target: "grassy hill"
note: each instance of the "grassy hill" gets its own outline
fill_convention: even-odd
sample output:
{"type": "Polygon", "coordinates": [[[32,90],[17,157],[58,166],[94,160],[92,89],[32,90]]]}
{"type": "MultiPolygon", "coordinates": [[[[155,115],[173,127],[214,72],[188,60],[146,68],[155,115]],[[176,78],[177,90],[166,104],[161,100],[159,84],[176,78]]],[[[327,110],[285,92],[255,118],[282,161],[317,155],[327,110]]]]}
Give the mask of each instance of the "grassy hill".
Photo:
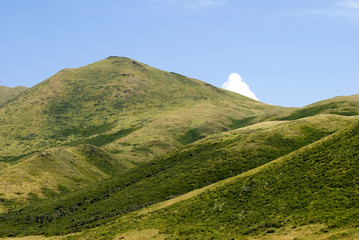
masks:
{"type": "Polygon", "coordinates": [[[352,116],[359,115],[359,95],[353,95],[351,96],[341,96],[311,104],[303,108],[301,108],[289,114],[282,117],[278,118],[278,120],[293,120],[302,118],[319,114],[334,114],[346,116],[352,116]]]}
{"type": "Polygon", "coordinates": [[[76,147],[66,147],[50,149],[30,155],[18,163],[14,164],[2,164],[0,170],[0,180],[2,184],[0,186],[0,212],[10,208],[15,208],[44,197],[52,197],[65,194],[86,186],[95,184],[104,179],[117,175],[131,167],[132,165],[99,148],[92,145],[80,145],[76,147]]]}
{"type": "Polygon", "coordinates": [[[298,150],[285,156],[247,172],[185,195],[124,216],[109,224],[72,236],[64,239],[113,239],[142,239],[179,239],[357,239],[359,235],[359,227],[358,223],[359,209],[358,174],[359,124],[357,123],[348,128],[298,150]]]}
{"type": "Polygon", "coordinates": [[[265,120],[293,110],[264,104],[234,93],[216,88],[206,83],[177,74],[163,71],[127,58],[119,57],[110,57],[101,61],[77,69],[65,69],[39,84],[31,88],[4,104],[0,111],[0,180],[4,183],[0,190],[0,212],[27,202],[29,198],[46,197],[53,195],[42,193],[50,190],[59,194],[58,186],[63,186],[70,192],[108,177],[107,173],[88,162],[89,157],[77,152],[76,146],[89,144],[101,148],[97,150],[106,152],[105,163],[110,153],[111,166],[121,165],[112,169],[121,173],[125,169],[153,159],[164,154],[215,133],[222,132],[265,120]],[[51,157],[47,158],[41,155],[51,152],[51,157]],[[36,168],[38,174],[33,174],[36,168]]]}
{"type": "MultiPolygon", "coordinates": [[[[265,104],[176,73],[163,71],[127,58],[110,57],[101,61],[76,69],[65,69],[39,84],[18,94],[2,95],[0,106],[0,183],[0,237],[39,235],[54,236],[54,239],[293,239],[355,239],[359,237],[358,174],[359,95],[334,98],[309,105],[303,108],[284,108],[265,104]]],[[[10,93],[13,89],[0,87],[0,92],[10,93]]],[[[32,236],[28,239],[40,239],[45,237],[32,236]]]]}
{"type": "Polygon", "coordinates": [[[214,133],[220,132],[261,121],[292,110],[261,103],[237,94],[222,90],[200,81],[185,77],[179,74],[162,71],[127,58],[117,57],[110,57],[104,60],[77,69],[65,69],[53,76],[23,93],[5,107],[0,110],[0,160],[10,162],[14,161],[32,152],[65,145],[74,146],[80,144],[90,144],[102,147],[108,151],[118,155],[122,158],[134,162],[148,161],[159,155],[187,144],[214,133]]]}
{"type": "Polygon", "coordinates": [[[27,90],[27,88],[21,86],[13,88],[2,86],[0,86],[0,108],[2,108],[6,102],[10,101],[20,94],[26,90],[27,90]]]}
{"type": "Polygon", "coordinates": [[[358,120],[354,117],[345,117],[330,115],[321,115],[291,122],[273,122],[261,123],[211,137],[189,145],[182,149],[168,154],[156,160],[125,172],[118,177],[113,178],[85,191],[33,203],[21,210],[2,215],[0,219],[0,235],[5,236],[12,234],[62,234],[97,226],[109,221],[114,218],[144,207],[172,198],[236,175],[243,173],[267,163],[331,134],[358,120]]]}

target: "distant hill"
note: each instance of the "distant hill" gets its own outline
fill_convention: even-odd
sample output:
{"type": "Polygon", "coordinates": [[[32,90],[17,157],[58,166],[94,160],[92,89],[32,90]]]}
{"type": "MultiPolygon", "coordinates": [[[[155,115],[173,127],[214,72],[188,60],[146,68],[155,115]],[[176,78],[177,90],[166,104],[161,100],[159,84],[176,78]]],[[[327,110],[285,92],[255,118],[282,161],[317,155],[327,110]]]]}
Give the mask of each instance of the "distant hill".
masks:
{"type": "Polygon", "coordinates": [[[330,99],[311,104],[305,107],[299,109],[285,116],[278,118],[280,120],[293,120],[315,115],[320,114],[334,114],[346,116],[352,116],[359,115],[359,93],[358,95],[346,96],[337,97],[330,99]]]}
{"type": "Polygon", "coordinates": [[[27,88],[21,86],[12,88],[3,86],[0,86],[0,108],[6,103],[9,101],[10,101],[20,94],[26,90],[27,90],[27,88]]]}

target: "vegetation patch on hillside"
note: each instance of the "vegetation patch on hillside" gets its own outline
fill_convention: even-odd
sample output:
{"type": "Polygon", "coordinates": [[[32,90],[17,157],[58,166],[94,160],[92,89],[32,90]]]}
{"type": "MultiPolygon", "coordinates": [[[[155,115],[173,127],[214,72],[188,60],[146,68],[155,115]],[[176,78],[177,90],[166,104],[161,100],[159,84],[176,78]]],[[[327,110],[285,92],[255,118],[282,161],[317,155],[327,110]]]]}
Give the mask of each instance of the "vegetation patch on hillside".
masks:
{"type": "Polygon", "coordinates": [[[142,127],[134,127],[136,128],[123,129],[114,133],[105,134],[107,133],[105,133],[99,134],[93,137],[80,140],[69,143],[68,145],[72,146],[76,146],[80,144],[91,144],[100,147],[110,143],[124,137],[141,128],[142,127]]]}
{"type": "Polygon", "coordinates": [[[316,106],[303,108],[295,111],[286,117],[280,118],[277,120],[294,120],[311,116],[317,115],[323,113],[327,113],[340,115],[347,116],[352,116],[359,115],[358,105],[347,101],[340,101],[338,102],[331,102],[326,104],[318,105],[316,106]]]}

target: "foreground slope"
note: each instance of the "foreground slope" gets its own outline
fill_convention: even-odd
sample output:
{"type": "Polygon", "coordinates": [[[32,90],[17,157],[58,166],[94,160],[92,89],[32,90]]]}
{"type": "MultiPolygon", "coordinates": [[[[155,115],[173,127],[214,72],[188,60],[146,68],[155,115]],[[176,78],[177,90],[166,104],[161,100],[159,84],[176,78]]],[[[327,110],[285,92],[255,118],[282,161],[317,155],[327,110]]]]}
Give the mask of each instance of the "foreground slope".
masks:
{"type": "Polygon", "coordinates": [[[117,57],[110,57],[104,60],[77,69],[65,69],[53,76],[23,93],[13,101],[0,110],[0,160],[7,162],[13,162],[35,151],[66,145],[91,144],[102,147],[111,152],[133,162],[148,161],[159,155],[187,144],[209,135],[263,120],[291,110],[264,104],[234,93],[219,89],[206,83],[177,74],[163,71],[127,58],[117,57]]]}
{"type": "Polygon", "coordinates": [[[356,239],[359,235],[358,223],[359,211],[359,177],[358,173],[359,159],[359,122],[350,127],[269,163],[245,173],[183,196],[125,216],[107,225],[65,239],[87,239],[93,237],[97,239],[129,239],[146,233],[154,239],[208,239],[347,239],[356,239]]]}
{"type": "Polygon", "coordinates": [[[0,86],[0,108],[2,108],[4,104],[13,99],[20,94],[26,90],[27,90],[27,88],[21,86],[12,88],[3,86],[0,86]]]}
{"type": "Polygon", "coordinates": [[[45,233],[50,235],[78,231],[108,222],[114,217],[123,215],[127,213],[174,197],[258,167],[333,133],[358,120],[354,117],[346,117],[330,115],[321,115],[291,122],[273,122],[261,123],[205,139],[189,145],[183,149],[167,154],[159,159],[128,171],[117,177],[102,183],[99,186],[62,197],[54,198],[49,201],[45,200],[33,203],[19,211],[15,211],[4,214],[0,217],[0,232],[1,236],[24,234],[34,234],[45,233]]]}

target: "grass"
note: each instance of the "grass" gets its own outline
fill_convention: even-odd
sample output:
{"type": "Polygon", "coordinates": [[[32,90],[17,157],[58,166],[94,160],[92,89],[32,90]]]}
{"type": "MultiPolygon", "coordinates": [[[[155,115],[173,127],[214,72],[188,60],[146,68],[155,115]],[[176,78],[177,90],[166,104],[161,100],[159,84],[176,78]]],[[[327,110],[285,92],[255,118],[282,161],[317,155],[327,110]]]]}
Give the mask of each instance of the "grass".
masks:
{"type": "Polygon", "coordinates": [[[326,100],[313,104],[307,106],[303,108],[297,110],[293,112],[286,116],[278,118],[280,120],[294,120],[306,117],[325,113],[329,114],[334,114],[346,116],[352,116],[359,115],[359,95],[353,95],[346,97],[337,97],[332,99],[326,100]]]}
{"type": "MultiPolygon", "coordinates": [[[[323,225],[318,224],[316,225],[312,225],[302,226],[298,227],[294,226],[280,229],[280,230],[274,233],[267,233],[256,237],[246,236],[238,237],[233,239],[260,240],[311,240],[315,239],[322,240],[354,240],[358,239],[359,234],[359,230],[356,228],[347,229],[343,230],[334,230],[329,233],[324,233],[320,231],[323,227],[323,225]]],[[[136,230],[130,231],[126,233],[119,233],[112,239],[136,240],[140,240],[144,239],[149,240],[159,240],[170,239],[167,235],[163,234],[157,229],[148,229],[144,230],[136,230]]],[[[67,236],[46,237],[42,236],[19,237],[5,238],[2,239],[6,240],[52,240],[65,239],[69,240],[78,238],[79,235],[83,239],[95,239],[99,237],[95,233],[91,233],[91,234],[87,232],[86,234],[75,234],[67,236]]]]}
{"type": "Polygon", "coordinates": [[[332,133],[353,122],[356,119],[336,116],[325,115],[293,122],[272,122],[259,124],[216,136],[211,137],[189,145],[183,149],[166,155],[156,160],[123,173],[119,177],[114,178],[84,192],[79,191],[75,194],[66,195],[57,199],[45,200],[30,205],[19,212],[15,212],[3,215],[0,224],[0,233],[3,237],[10,233],[17,234],[39,234],[44,233],[49,235],[69,233],[100,225],[116,217],[183,194],[255,168],[298,149],[306,145],[332,133]],[[25,216],[30,216],[31,222],[27,221],[25,216]],[[335,122],[339,124],[329,124],[335,122]]]}
{"type": "Polygon", "coordinates": [[[231,124],[227,126],[231,129],[235,129],[251,125],[252,123],[253,125],[253,120],[255,120],[255,117],[247,117],[249,118],[239,119],[229,119],[231,120],[231,124]]]}
{"type": "Polygon", "coordinates": [[[98,239],[108,239],[114,236],[123,236],[134,231],[140,232],[149,229],[157,229],[161,236],[167,239],[356,239],[359,233],[357,220],[359,215],[358,209],[359,195],[357,190],[359,179],[357,173],[359,141],[358,142],[359,123],[292,153],[252,170],[185,195],[124,216],[110,223],[78,234],[65,239],[79,239],[87,237],[94,237],[98,239]]]}
{"type": "Polygon", "coordinates": [[[76,69],[65,69],[39,84],[29,89],[15,99],[0,110],[0,116],[2,120],[0,124],[0,159],[18,159],[27,154],[49,148],[86,143],[105,147],[108,151],[118,150],[118,146],[124,142],[132,144],[123,150],[121,157],[134,162],[149,161],[162,154],[189,143],[185,138],[194,129],[199,129],[198,135],[227,131],[231,122],[250,117],[259,122],[281,113],[289,112],[289,109],[264,104],[230,92],[218,89],[206,83],[177,74],[166,72],[126,58],[111,57],[104,60],[76,69]],[[160,150],[159,145],[145,152],[135,150],[151,141],[161,141],[165,143],[160,150]],[[168,119],[176,121],[163,123],[168,119]],[[136,145],[136,149],[130,147],[136,145]]]}
{"type": "Polygon", "coordinates": [[[19,95],[27,89],[26,87],[18,87],[12,88],[1,86],[0,87],[0,108],[1,108],[5,106],[12,101],[19,95]]]}
{"type": "Polygon", "coordinates": [[[261,234],[272,229],[276,230],[289,224],[294,225],[324,224],[328,226],[323,230],[329,231],[343,227],[354,227],[358,216],[358,202],[359,196],[356,191],[358,178],[355,167],[358,163],[356,158],[358,146],[357,137],[359,133],[359,126],[357,125],[341,133],[301,150],[252,172],[212,191],[208,191],[187,201],[182,202],[168,209],[159,211],[151,217],[138,221],[150,226],[154,223],[164,224],[165,228],[159,228],[162,232],[182,239],[187,238],[222,236],[251,235],[261,234]]]}
{"type": "MultiPolygon", "coordinates": [[[[108,172],[91,165],[76,153],[71,152],[69,147],[75,147],[82,144],[90,144],[101,148],[114,155],[118,164],[137,165],[143,162],[148,162],[168,152],[182,147],[205,136],[230,130],[227,126],[233,122],[250,116],[255,121],[262,121],[289,110],[284,108],[267,105],[230,92],[218,89],[206,83],[177,74],[159,70],[127,58],[112,57],[83,67],[74,69],[64,69],[53,76],[19,95],[0,109],[0,157],[1,169],[9,163],[11,167],[3,170],[0,179],[11,187],[0,187],[0,193],[4,193],[10,199],[26,199],[27,194],[33,189],[34,194],[42,197],[41,186],[54,190],[58,183],[68,187],[72,184],[76,186],[72,190],[86,186],[91,182],[103,179],[108,172]],[[53,162],[49,161],[49,171],[40,157],[31,157],[39,153],[48,151],[48,149],[63,149],[65,153],[54,152],[53,162]],[[82,159],[81,163],[71,164],[72,157],[76,160],[82,159]],[[38,167],[44,174],[33,174],[38,167]],[[23,192],[23,195],[14,195],[13,192],[23,192]],[[74,176],[77,171],[79,177],[74,176]]],[[[121,168],[113,168],[122,172],[121,168]]],[[[109,166],[117,165],[112,162],[109,166]]]]}
{"type": "Polygon", "coordinates": [[[186,130],[185,134],[179,137],[178,140],[181,144],[186,145],[201,139],[207,137],[204,135],[202,135],[200,130],[198,129],[191,129],[187,131],[186,130]]]}
{"type": "Polygon", "coordinates": [[[358,237],[358,177],[356,173],[359,125],[358,120],[359,95],[330,99],[299,109],[290,109],[267,105],[184,76],[159,70],[127,58],[111,57],[81,68],[63,70],[40,84],[13,97],[7,97],[0,108],[0,213],[0,236],[5,237],[45,235],[68,239],[110,239],[165,239],[282,239],[291,238],[348,239],[358,237]]]}
{"type": "Polygon", "coordinates": [[[47,150],[42,152],[33,154],[17,164],[9,165],[0,170],[0,179],[2,183],[0,190],[3,199],[0,203],[4,210],[17,208],[32,200],[38,200],[44,197],[53,197],[65,194],[96,183],[102,180],[118,174],[132,167],[133,165],[117,158],[109,153],[92,145],[81,145],[76,147],[59,148],[47,150]]]}
{"type": "Polygon", "coordinates": [[[100,147],[108,144],[126,136],[139,129],[141,128],[139,127],[134,127],[136,128],[123,129],[114,133],[108,133],[110,134],[102,133],[98,134],[90,138],[88,138],[72,142],[67,145],[73,146],[76,146],[80,144],[91,144],[100,147]]]}

